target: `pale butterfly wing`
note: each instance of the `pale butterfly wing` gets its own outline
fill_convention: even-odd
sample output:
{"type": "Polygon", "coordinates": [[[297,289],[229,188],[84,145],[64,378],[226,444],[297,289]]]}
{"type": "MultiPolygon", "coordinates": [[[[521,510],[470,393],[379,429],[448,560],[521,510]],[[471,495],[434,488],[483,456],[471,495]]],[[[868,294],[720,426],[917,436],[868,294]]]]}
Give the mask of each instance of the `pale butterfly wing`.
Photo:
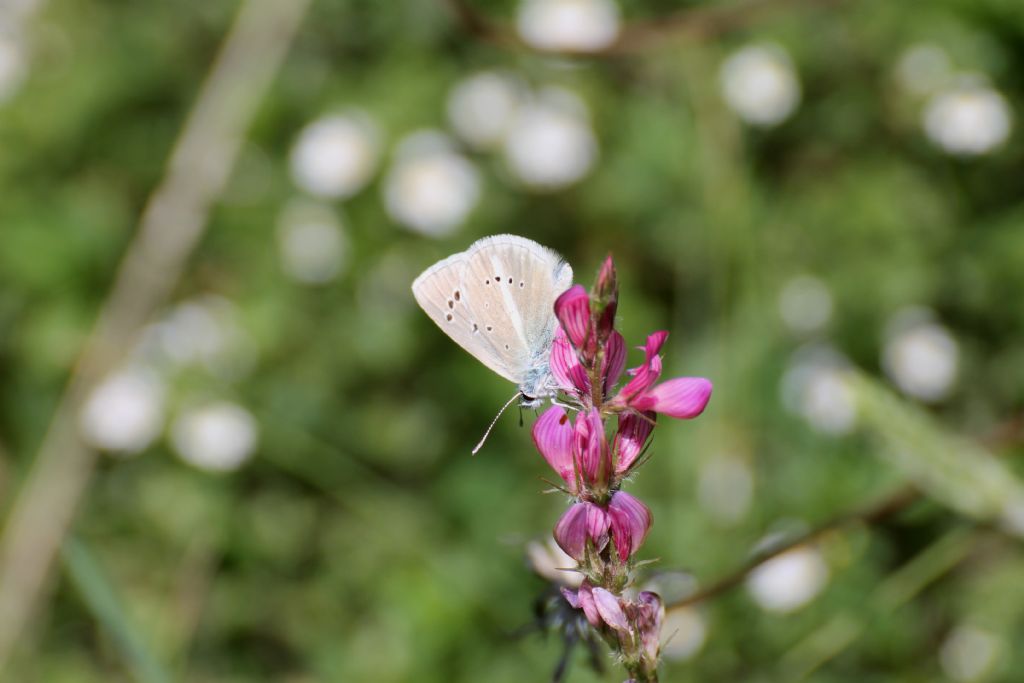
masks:
{"type": "Polygon", "coordinates": [[[451,256],[428,269],[414,281],[412,289],[417,302],[438,326],[468,352],[498,374],[530,391],[536,391],[536,384],[548,374],[548,356],[556,322],[553,312],[553,302],[572,282],[572,268],[555,252],[525,238],[509,235],[500,235],[479,240],[465,252],[451,256]]]}

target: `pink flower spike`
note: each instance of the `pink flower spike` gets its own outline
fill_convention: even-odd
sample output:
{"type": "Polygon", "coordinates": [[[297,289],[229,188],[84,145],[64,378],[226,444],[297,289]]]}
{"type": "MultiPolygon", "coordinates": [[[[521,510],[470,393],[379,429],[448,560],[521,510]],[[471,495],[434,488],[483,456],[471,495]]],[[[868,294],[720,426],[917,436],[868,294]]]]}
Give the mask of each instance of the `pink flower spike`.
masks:
{"type": "Polygon", "coordinates": [[[577,595],[580,606],[590,624],[598,628],[602,621],[600,614],[597,607],[593,593],[593,587],[586,579],[581,585],[577,595]]]}
{"type": "Polygon", "coordinates": [[[608,507],[608,513],[611,523],[611,533],[621,560],[625,561],[640,548],[653,522],[653,518],[650,511],[644,504],[634,497],[622,491],[617,491],[613,496],[608,507]]]}
{"type": "Polygon", "coordinates": [[[626,347],[625,342],[621,334],[616,331],[612,331],[608,339],[605,352],[604,363],[602,370],[602,375],[604,378],[604,390],[606,392],[618,382],[625,368],[626,356],[626,347]]]}
{"type": "Polygon", "coordinates": [[[704,378],[683,377],[668,380],[654,387],[633,402],[633,406],[640,410],[652,410],[678,419],[689,419],[697,417],[704,411],[712,392],[712,383],[704,378]]]}
{"type": "Polygon", "coordinates": [[[575,427],[573,448],[578,472],[583,481],[588,485],[593,485],[605,482],[610,474],[610,454],[602,420],[598,409],[593,408],[586,414],[580,414],[577,418],[575,427]]]}
{"type": "Polygon", "coordinates": [[[597,587],[593,589],[593,597],[598,611],[603,621],[613,628],[620,631],[629,631],[629,623],[617,597],[610,592],[602,588],[597,587]]]}
{"type": "Polygon", "coordinates": [[[532,428],[532,437],[538,450],[552,468],[565,482],[570,492],[576,493],[576,480],[572,452],[572,444],[573,428],[568,415],[560,406],[552,406],[539,417],[532,428]]]}
{"type": "Polygon", "coordinates": [[[552,344],[550,359],[550,365],[551,371],[559,387],[566,391],[586,395],[590,394],[590,383],[586,371],[580,363],[576,353],[564,331],[560,326],[556,331],[552,344]]]}
{"type": "Polygon", "coordinates": [[[577,348],[582,348],[588,336],[590,325],[590,302],[588,294],[582,286],[577,284],[568,289],[557,298],[554,305],[554,312],[566,333],[571,343],[577,348]]]}
{"type": "Polygon", "coordinates": [[[618,421],[618,431],[615,442],[617,459],[616,464],[616,474],[623,475],[628,471],[642,452],[653,429],[656,414],[652,412],[636,413],[631,412],[620,415],[618,421]]]}

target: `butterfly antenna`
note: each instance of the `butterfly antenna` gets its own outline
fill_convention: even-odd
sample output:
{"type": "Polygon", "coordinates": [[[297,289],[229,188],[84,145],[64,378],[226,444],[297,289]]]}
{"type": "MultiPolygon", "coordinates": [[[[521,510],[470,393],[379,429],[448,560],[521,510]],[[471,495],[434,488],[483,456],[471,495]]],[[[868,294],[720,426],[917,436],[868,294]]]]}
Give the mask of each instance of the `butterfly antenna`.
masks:
{"type": "Polygon", "coordinates": [[[492,430],[503,413],[509,406],[521,396],[521,392],[517,392],[499,411],[485,432],[479,443],[474,448],[471,453],[474,455],[481,449],[492,430]]]}

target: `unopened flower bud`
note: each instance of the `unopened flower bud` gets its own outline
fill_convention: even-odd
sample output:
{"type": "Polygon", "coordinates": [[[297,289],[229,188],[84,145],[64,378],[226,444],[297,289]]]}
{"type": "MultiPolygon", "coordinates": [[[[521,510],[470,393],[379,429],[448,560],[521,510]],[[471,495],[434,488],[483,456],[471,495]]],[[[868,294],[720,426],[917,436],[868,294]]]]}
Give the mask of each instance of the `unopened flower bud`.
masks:
{"type": "Polygon", "coordinates": [[[610,253],[601,266],[594,288],[592,300],[592,311],[596,325],[597,341],[598,345],[604,345],[613,331],[617,308],[618,294],[617,274],[610,253]]]}

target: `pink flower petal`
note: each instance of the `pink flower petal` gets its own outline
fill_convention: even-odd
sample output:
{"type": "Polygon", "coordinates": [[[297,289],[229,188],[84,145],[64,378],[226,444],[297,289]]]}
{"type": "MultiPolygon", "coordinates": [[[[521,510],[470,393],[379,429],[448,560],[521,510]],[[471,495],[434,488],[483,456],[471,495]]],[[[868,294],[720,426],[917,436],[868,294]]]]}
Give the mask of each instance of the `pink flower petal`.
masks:
{"type": "Polygon", "coordinates": [[[665,611],[661,598],[656,593],[646,591],[639,593],[638,602],[640,607],[637,622],[646,656],[651,661],[657,661],[661,643],[661,632],[665,611]]]}
{"type": "Polygon", "coordinates": [[[668,331],[657,331],[649,335],[644,345],[645,354],[648,359],[659,353],[666,340],[669,335],[668,331]]]}
{"type": "Polygon", "coordinates": [[[632,379],[621,389],[615,400],[619,405],[626,405],[631,403],[632,399],[646,392],[658,379],[662,370],[661,358],[658,354],[668,335],[664,330],[649,335],[644,348],[645,352],[645,363],[631,370],[632,379]]]}
{"type": "Polygon", "coordinates": [[[604,426],[598,409],[593,408],[586,414],[580,414],[576,421],[573,446],[577,470],[584,482],[589,485],[604,482],[610,474],[610,452],[604,430],[604,426]]]}
{"type": "Polygon", "coordinates": [[[560,388],[566,391],[587,395],[590,393],[590,383],[586,371],[579,362],[576,351],[570,343],[560,326],[556,331],[552,344],[550,359],[551,372],[560,388]]]}
{"type": "Polygon", "coordinates": [[[696,417],[704,411],[712,392],[712,383],[704,378],[683,377],[668,380],[658,385],[633,402],[633,406],[640,410],[652,410],[675,418],[688,419],[696,417]]]}
{"type": "Polygon", "coordinates": [[[604,364],[602,370],[602,374],[604,378],[604,390],[606,392],[618,382],[625,368],[626,356],[626,347],[625,342],[621,334],[616,331],[612,331],[607,343],[605,351],[604,364]]]}
{"type": "Polygon", "coordinates": [[[575,609],[580,609],[581,605],[579,597],[578,591],[564,587],[560,589],[567,602],[575,609]]]}
{"type": "Polygon", "coordinates": [[[631,412],[620,415],[618,422],[618,432],[616,436],[616,473],[621,475],[627,472],[642,452],[645,445],[654,427],[655,413],[647,412],[640,414],[631,412]]]}
{"type": "Polygon", "coordinates": [[[578,601],[590,624],[598,628],[602,622],[601,617],[596,605],[592,586],[586,579],[581,585],[578,594],[578,601]]]}
{"type": "Polygon", "coordinates": [[[597,609],[603,621],[616,630],[625,631],[629,631],[629,623],[617,597],[609,591],[599,587],[595,587],[592,592],[597,609]]]}
{"type": "Polygon", "coordinates": [[[577,348],[581,348],[586,340],[589,332],[590,324],[590,303],[588,294],[582,286],[577,284],[568,289],[557,298],[554,305],[555,314],[566,333],[571,343],[577,348]]]}
{"type": "Polygon", "coordinates": [[[570,491],[575,493],[576,487],[572,451],[573,427],[567,414],[560,406],[552,406],[539,417],[532,428],[532,437],[538,450],[549,464],[566,483],[570,491]]]}
{"type": "Polygon", "coordinates": [[[644,504],[634,497],[622,491],[617,491],[613,496],[608,507],[608,512],[611,522],[611,531],[620,559],[625,561],[640,548],[652,524],[653,520],[651,512],[644,504]]]}
{"type": "Polygon", "coordinates": [[[586,503],[578,502],[571,506],[561,517],[554,530],[553,535],[556,542],[569,556],[579,561],[583,559],[585,555],[586,542],[588,537],[588,512],[586,503]]]}
{"type": "Polygon", "coordinates": [[[603,551],[609,540],[609,532],[611,521],[607,511],[599,506],[590,502],[586,503],[587,511],[586,522],[588,538],[593,542],[595,551],[599,552],[603,551]]]}

